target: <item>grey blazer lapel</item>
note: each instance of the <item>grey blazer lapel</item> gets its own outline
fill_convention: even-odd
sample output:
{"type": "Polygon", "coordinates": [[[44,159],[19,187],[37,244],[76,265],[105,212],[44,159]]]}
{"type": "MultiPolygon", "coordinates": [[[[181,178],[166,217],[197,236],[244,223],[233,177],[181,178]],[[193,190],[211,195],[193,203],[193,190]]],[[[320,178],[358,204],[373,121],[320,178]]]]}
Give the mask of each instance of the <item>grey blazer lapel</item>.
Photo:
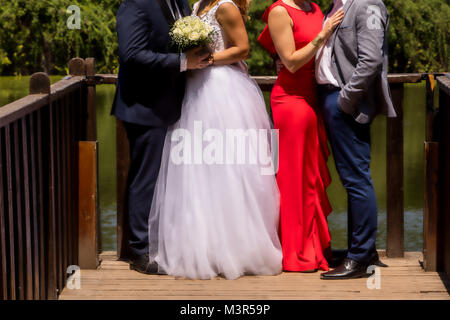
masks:
{"type": "Polygon", "coordinates": [[[336,36],[339,30],[339,29],[345,18],[345,16],[352,4],[353,4],[354,0],[347,0],[343,8],[344,14],[344,18],[336,28],[333,34],[331,39],[332,43],[332,48],[334,52],[334,48],[336,36]]]}

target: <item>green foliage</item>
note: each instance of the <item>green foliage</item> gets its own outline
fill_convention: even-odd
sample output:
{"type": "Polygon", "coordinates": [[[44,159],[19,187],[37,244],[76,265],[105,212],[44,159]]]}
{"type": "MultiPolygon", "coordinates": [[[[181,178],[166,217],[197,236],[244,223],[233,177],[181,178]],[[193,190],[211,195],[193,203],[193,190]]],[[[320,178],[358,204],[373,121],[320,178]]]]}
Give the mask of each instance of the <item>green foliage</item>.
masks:
{"type": "Polygon", "coordinates": [[[257,41],[258,37],[266,25],[262,20],[263,12],[274,2],[271,0],[253,0],[249,12],[249,19],[246,24],[249,40],[251,47],[251,52],[248,60],[247,61],[249,68],[249,72],[254,75],[273,75],[275,71],[272,59],[265,49],[262,48],[257,41]]]}
{"type": "MultiPolygon", "coordinates": [[[[118,71],[117,42],[115,28],[115,15],[122,0],[0,0],[0,74],[28,74],[42,70],[54,74],[63,74],[67,72],[67,61],[75,56],[96,58],[98,72],[111,73],[118,71]],[[81,9],[81,29],[69,30],[65,24],[69,16],[65,9],[70,5],[78,5],[81,9]]],[[[390,40],[390,72],[417,72],[448,71],[449,63],[449,51],[450,7],[447,0],[384,0],[391,15],[390,40]]],[[[249,13],[247,28],[252,51],[248,62],[250,74],[269,75],[274,73],[272,59],[258,43],[257,38],[265,25],[261,18],[265,10],[274,0],[253,0],[249,13]]],[[[324,12],[333,0],[316,0],[324,12]]],[[[196,0],[189,0],[192,5],[196,0]]]]}
{"type": "Polygon", "coordinates": [[[390,69],[399,72],[417,72],[440,71],[448,71],[450,57],[449,52],[450,8],[448,0],[384,0],[387,6],[391,17],[391,24],[389,36],[390,54],[390,69]]]}
{"type": "MultiPolygon", "coordinates": [[[[448,71],[450,60],[449,52],[450,6],[447,0],[384,0],[390,15],[389,44],[389,72],[393,73],[412,72],[433,72],[448,71]]],[[[250,12],[250,19],[247,25],[252,52],[248,61],[250,74],[267,75],[274,74],[273,61],[257,42],[257,38],[264,27],[264,23],[260,20],[264,11],[273,1],[269,0],[253,0],[250,12]]],[[[333,0],[317,0],[313,1],[320,6],[324,13],[333,0]]]]}
{"type": "Polygon", "coordinates": [[[0,0],[0,71],[4,74],[28,74],[43,70],[49,73],[56,74],[66,73],[68,60],[73,57],[78,56],[85,57],[92,56],[97,59],[97,68],[99,72],[114,72],[118,63],[117,54],[117,43],[115,29],[115,13],[121,0],[94,1],[82,0],[0,0]],[[66,23],[69,15],[66,10],[69,5],[78,5],[81,10],[81,29],[68,29],[66,23]],[[8,60],[2,58],[5,53],[8,60]]]}

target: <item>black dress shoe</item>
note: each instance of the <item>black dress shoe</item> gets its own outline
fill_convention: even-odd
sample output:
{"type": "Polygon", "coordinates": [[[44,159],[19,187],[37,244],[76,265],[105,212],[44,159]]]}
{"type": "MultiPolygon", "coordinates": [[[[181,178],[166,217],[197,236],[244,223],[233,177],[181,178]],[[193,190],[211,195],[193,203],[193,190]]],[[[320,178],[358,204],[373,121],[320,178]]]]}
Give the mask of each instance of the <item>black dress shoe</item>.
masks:
{"type": "Polygon", "coordinates": [[[149,256],[150,255],[147,254],[140,256],[130,261],[130,269],[145,274],[158,274],[158,264],[155,262],[150,262],[149,260],[149,256]]]}
{"type": "Polygon", "coordinates": [[[366,264],[362,264],[348,258],[345,258],[342,264],[335,269],[321,274],[321,279],[328,280],[351,279],[365,277],[371,275],[366,272],[367,266],[366,264]]]}
{"type": "Polygon", "coordinates": [[[388,265],[384,264],[379,258],[378,252],[375,252],[371,257],[369,260],[368,265],[374,265],[380,267],[388,267],[388,265]]]}

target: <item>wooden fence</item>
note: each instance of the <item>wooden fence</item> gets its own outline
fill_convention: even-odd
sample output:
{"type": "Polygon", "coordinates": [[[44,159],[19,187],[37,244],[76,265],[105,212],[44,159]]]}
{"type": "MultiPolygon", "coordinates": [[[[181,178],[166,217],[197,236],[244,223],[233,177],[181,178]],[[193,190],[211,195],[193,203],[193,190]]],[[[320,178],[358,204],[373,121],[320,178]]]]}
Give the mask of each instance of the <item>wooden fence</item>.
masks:
{"type": "Polygon", "coordinates": [[[97,255],[92,249],[97,244],[87,243],[83,236],[95,220],[90,217],[83,218],[83,212],[79,211],[78,187],[84,183],[79,174],[84,172],[84,168],[79,169],[80,160],[79,144],[88,138],[89,130],[88,106],[95,107],[95,101],[89,95],[90,88],[86,78],[85,66],[93,65],[93,60],[72,59],[69,66],[71,76],[51,86],[49,78],[45,73],[36,73],[31,77],[29,95],[0,108],[0,278],[0,299],[55,299],[65,286],[67,277],[67,268],[72,265],[80,265],[79,252],[82,261],[85,252],[97,255]]]}
{"type": "MultiPolygon", "coordinates": [[[[30,95],[0,108],[0,299],[56,299],[68,279],[67,268],[72,265],[88,268],[96,268],[99,262],[98,257],[100,242],[97,178],[96,110],[95,106],[96,84],[115,84],[118,76],[96,74],[94,59],[73,58],[69,64],[69,76],[51,86],[48,76],[43,73],[35,73],[30,80],[30,95]]],[[[446,76],[419,74],[397,74],[388,75],[395,107],[399,117],[387,120],[387,256],[392,257],[402,257],[404,252],[403,155],[403,96],[404,84],[426,81],[427,94],[423,101],[427,111],[425,145],[425,173],[424,266],[426,270],[444,270],[450,275],[450,231],[450,189],[450,79],[446,76]],[[436,77],[440,91],[439,108],[434,110],[433,91],[436,77]]],[[[127,226],[124,201],[129,160],[129,146],[122,122],[117,121],[117,217],[118,256],[126,258],[127,226]]],[[[254,77],[263,91],[270,91],[276,77],[254,77]]]]}

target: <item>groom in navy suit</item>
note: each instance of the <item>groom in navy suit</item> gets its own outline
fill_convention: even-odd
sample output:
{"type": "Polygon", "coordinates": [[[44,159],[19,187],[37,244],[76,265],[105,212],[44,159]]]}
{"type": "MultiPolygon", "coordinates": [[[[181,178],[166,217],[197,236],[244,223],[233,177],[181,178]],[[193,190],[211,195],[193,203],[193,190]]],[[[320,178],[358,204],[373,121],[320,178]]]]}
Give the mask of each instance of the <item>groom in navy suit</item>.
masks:
{"type": "MultiPolygon", "coordinates": [[[[149,214],[156,182],[159,170],[167,127],[177,121],[180,115],[185,86],[185,71],[189,69],[199,69],[207,66],[209,53],[201,54],[198,48],[180,54],[170,46],[169,29],[176,20],[191,13],[187,0],[124,0],[117,13],[117,26],[120,65],[116,93],[111,113],[124,122],[130,144],[130,165],[127,189],[127,202],[129,226],[129,239],[128,243],[130,268],[143,273],[155,273],[158,269],[157,263],[149,260],[148,250],[149,246],[148,227],[149,214]]],[[[157,235],[150,241],[156,241],[157,235]]]]}

